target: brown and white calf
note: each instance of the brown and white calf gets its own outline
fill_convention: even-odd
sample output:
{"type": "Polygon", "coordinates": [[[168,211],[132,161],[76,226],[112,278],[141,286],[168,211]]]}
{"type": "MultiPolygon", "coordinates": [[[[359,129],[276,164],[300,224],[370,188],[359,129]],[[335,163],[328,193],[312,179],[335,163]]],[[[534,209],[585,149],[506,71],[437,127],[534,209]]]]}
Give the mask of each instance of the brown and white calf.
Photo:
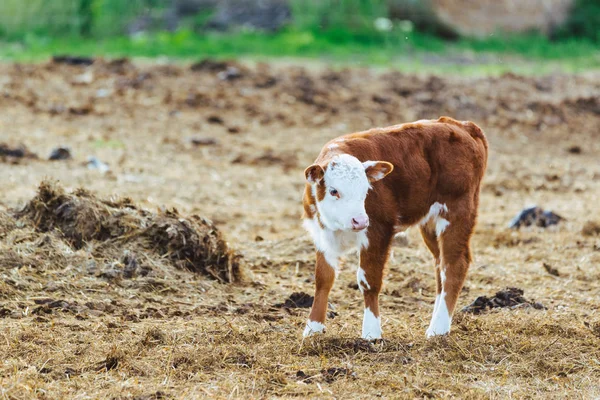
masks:
{"type": "Polygon", "coordinates": [[[365,301],[362,337],[366,339],[379,339],[382,335],[378,297],[382,286],[383,274],[394,235],[413,225],[418,225],[425,243],[435,258],[437,295],[430,325],[426,332],[427,337],[446,334],[450,331],[451,318],[471,260],[470,239],[476,222],[480,187],[487,163],[488,143],[482,130],[471,121],[460,122],[448,117],[442,117],[437,120],[424,120],[342,136],[327,143],[314,163],[304,171],[307,182],[303,199],[304,213],[304,225],[313,238],[316,249],[315,298],[303,336],[324,331],[329,294],[337,274],[341,257],[350,250],[359,251],[360,264],[357,270],[357,282],[365,301]]]}

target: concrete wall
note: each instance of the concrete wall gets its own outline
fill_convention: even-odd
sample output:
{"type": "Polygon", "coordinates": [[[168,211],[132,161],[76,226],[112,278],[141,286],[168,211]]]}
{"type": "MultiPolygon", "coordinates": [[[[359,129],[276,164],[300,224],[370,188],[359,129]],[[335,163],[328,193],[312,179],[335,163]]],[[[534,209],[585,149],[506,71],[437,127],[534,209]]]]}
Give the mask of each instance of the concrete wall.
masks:
{"type": "Polygon", "coordinates": [[[479,37],[486,36],[499,31],[512,32],[525,32],[531,30],[537,30],[547,34],[555,27],[563,23],[568,16],[570,8],[575,0],[430,0],[433,11],[440,21],[454,28],[459,34],[479,37]]]}

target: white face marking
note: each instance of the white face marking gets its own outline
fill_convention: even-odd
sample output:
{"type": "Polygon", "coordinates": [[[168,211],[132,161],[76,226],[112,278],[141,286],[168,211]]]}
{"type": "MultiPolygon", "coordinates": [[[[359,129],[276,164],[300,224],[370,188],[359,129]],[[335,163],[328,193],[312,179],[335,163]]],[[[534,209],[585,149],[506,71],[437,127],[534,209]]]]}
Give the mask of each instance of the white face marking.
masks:
{"type": "Polygon", "coordinates": [[[323,333],[325,330],[325,325],[319,322],[315,321],[310,321],[310,319],[307,323],[307,324],[303,333],[303,337],[307,337],[317,333],[323,333]]]}
{"type": "Polygon", "coordinates": [[[431,321],[429,327],[426,332],[427,339],[437,335],[444,335],[449,333],[451,324],[451,318],[448,311],[445,299],[446,294],[442,289],[442,292],[437,296],[431,321]]]}
{"type": "Polygon", "coordinates": [[[375,317],[374,313],[368,308],[365,308],[362,328],[362,338],[369,340],[382,339],[381,321],[380,317],[375,317]]]}
{"type": "Polygon", "coordinates": [[[317,202],[317,206],[323,226],[331,230],[352,230],[352,218],[366,217],[365,205],[365,201],[368,191],[371,187],[366,174],[364,165],[356,157],[346,154],[341,154],[333,157],[325,172],[324,179],[324,183],[326,186],[326,192],[323,200],[318,201],[316,194],[316,184],[313,184],[313,194],[317,202]],[[330,193],[332,189],[338,190],[339,198],[330,193]]]}
{"type": "Polygon", "coordinates": [[[357,270],[357,281],[358,287],[362,294],[363,292],[364,294],[364,289],[370,289],[370,286],[366,278],[365,272],[360,266],[357,270]]]}
{"type": "Polygon", "coordinates": [[[449,221],[442,217],[441,216],[442,213],[447,213],[448,209],[446,205],[436,202],[431,206],[429,211],[427,215],[420,221],[420,225],[426,225],[431,222],[435,224],[435,228],[436,236],[440,236],[450,224],[449,221]]]}
{"type": "MultiPolygon", "coordinates": [[[[317,216],[305,219],[303,223],[304,227],[311,235],[318,251],[322,252],[329,265],[337,271],[340,257],[350,250],[354,249],[358,251],[369,246],[366,229],[356,232],[352,231],[352,218],[366,216],[364,202],[370,186],[365,171],[365,166],[356,158],[347,154],[341,154],[333,158],[326,171],[324,178],[326,186],[326,195],[322,201],[317,201],[317,209],[320,220],[324,227],[320,225],[317,216]],[[340,199],[329,193],[331,189],[336,189],[340,195],[340,199]]],[[[317,200],[317,184],[313,183],[311,187],[313,198],[317,200]]]]}
{"type": "Polygon", "coordinates": [[[328,149],[331,150],[333,150],[339,147],[339,145],[335,143],[331,143],[333,144],[328,145],[328,149]]]}

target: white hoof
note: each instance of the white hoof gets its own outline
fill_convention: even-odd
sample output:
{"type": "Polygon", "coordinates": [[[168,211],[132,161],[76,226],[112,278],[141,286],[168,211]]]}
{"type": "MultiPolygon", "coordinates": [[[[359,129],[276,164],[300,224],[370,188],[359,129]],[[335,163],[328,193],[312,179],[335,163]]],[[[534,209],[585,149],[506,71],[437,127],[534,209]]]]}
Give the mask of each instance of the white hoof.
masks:
{"type": "Polygon", "coordinates": [[[444,293],[436,298],[436,304],[434,308],[434,312],[432,316],[431,322],[426,332],[426,337],[430,338],[434,336],[445,335],[450,332],[451,322],[451,318],[448,311],[444,297],[444,293]]]}
{"type": "Polygon", "coordinates": [[[310,321],[310,319],[307,323],[307,324],[303,333],[303,337],[307,337],[315,334],[324,333],[325,331],[325,325],[319,322],[315,321],[310,321]]]}
{"type": "Polygon", "coordinates": [[[428,339],[433,337],[435,336],[439,336],[448,334],[450,331],[450,325],[446,328],[442,329],[441,327],[434,327],[430,326],[427,330],[426,332],[426,336],[428,339]]]}
{"type": "Polygon", "coordinates": [[[362,332],[362,338],[368,340],[374,340],[381,339],[382,337],[381,321],[380,317],[375,317],[374,313],[368,308],[365,308],[364,313],[362,332]]]}

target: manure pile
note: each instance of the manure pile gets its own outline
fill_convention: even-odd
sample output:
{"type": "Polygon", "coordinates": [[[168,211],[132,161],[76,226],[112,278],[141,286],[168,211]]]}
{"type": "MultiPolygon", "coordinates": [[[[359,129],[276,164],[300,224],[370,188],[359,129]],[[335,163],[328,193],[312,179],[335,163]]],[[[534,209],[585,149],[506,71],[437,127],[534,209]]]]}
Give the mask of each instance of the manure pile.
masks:
{"type": "Polygon", "coordinates": [[[40,185],[36,196],[21,210],[12,215],[5,212],[0,213],[1,263],[6,269],[28,265],[41,266],[58,261],[70,254],[77,254],[91,264],[108,266],[111,272],[102,272],[99,276],[131,278],[138,275],[147,276],[153,271],[165,270],[170,267],[202,274],[227,283],[237,282],[241,279],[240,256],[231,251],[218,230],[211,221],[195,215],[188,218],[182,217],[175,209],[163,210],[156,213],[138,208],[129,198],[109,200],[98,199],[95,195],[83,189],[68,193],[58,184],[44,180],[40,185]]]}

